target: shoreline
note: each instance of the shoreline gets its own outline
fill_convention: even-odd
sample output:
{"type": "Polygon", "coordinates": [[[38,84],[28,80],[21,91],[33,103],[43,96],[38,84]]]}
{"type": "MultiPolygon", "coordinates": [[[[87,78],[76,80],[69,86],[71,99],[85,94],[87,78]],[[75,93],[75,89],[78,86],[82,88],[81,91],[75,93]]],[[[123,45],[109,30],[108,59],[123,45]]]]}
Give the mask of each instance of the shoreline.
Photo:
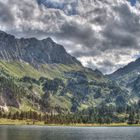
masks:
{"type": "Polygon", "coordinates": [[[18,120],[4,119],[0,119],[0,126],[4,125],[8,125],[23,126],[55,126],[70,127],[140,127],[140,124],[132,124],[132,125],[125,123],[120,123],[104,124],[44,124],[44,123],[42,120],[41,122],[37,121],[35,122],[31,120],[18,120]]]}

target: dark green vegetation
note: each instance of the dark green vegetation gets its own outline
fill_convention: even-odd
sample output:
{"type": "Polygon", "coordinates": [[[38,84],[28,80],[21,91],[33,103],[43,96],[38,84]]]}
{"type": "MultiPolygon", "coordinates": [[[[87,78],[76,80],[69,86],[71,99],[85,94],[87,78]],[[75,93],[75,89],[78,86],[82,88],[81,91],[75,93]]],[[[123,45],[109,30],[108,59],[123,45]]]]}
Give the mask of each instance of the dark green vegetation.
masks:
{"type": "Polygon", "coordinates": [[[81,70],[75,70],[65,71],[58,77],[53,78],[49,78],[41,76],[40,78],[35,78],[27,76],[19,77],[12,76],[7,73],[3,70],[0,71],[0,81],[1,93],[0,104],[2,108],[6,108],[10,111],[15,111],[19,110],[24,111],[32,109],[36,111],[52,113],[56,114],[57,113],[63,113],[80,111],[89,107],[96,107],[105,102],[107,106],[112,105],[117,106],[121,105],[126,104],[125,98],[127,98],[127,92],[122,90],[118,85],[104,78],[102,74],[97,74],[93,71],[85,68],[81,68],[81,70]]]}
{"type": "Polygon", "coordinates": [[[137,103],[139,102],[140,94],[140,58],[139,58],[135,61],[130,63],[124,67],[119,69],[115,72],[113,74],[106,76],[110,79],[113,80],[117,83],[118,83],[120,87],[122,87],[128,91],[130,95],[130,101],[133,105],[133,103],[137,103]]]}
{"type": "MultiPolygon", "coordinates": [[[[49,38],[42,40],[38,40],[34,38],[26,39],[17,39],[13,36],[7,34],[3,32],[0,32],[0,107],[2,116],[8,116],[6,112],[11,112],[11,118],[14,118],[14,113],[19,112],[19,114],[24,112],[25,114],[31,110],[38,113],[49,114],[48,117],[53,118],[54,123],[59,123],[54,121],[63,120],[63,123],[75,121],[78,122],[88,123],[89,122],[103,123],[112,122],[122,122],[127,121],[134,116],[136,116],[129,112],[134,112],[138,117],[139,113],[139,77],[132,76],[132,72],[129,70],[131,77],[130,78],[134,77],[134,81],[129,79],[129,83],[123,80],[127,79],[122,78],[117,75],[117,81],[113,75],[108,76],[104,76],[100,71],[96,70],[94,71],[88,68],[83,67],[80,62],[66,52],[63,46],[59,45],[54,42],[49,38]],[[133,90],[128,90],[127,86],[128,86],[133,90]],[[137,111],[133,109],[136,105],[137,111]],[[131,111],[127,108],[132,108],[133,111],[131,111]]],[[[18,119],[29,119],[27,118],[22,118],[18,117],[18,119]]],[[[135,117],[132,119],[137,120],[135,117]]]]}
{"type": "Polygon", "coordinates": [[[126,123],[130,125],[133,124],[140,124],[140,113],[139,104],[134,106],[129,107],[131,106],[118,107],[118,108],[111,106],[110,107],[103,105],[99,107],[91,108],[73,113],[62,113],[56,114],[50,113],[52,114],[44,113],[38,113],[34,111],[24,111],[18,112],[18,111],[14,113],[12,112],[8,112],[6,113],[2,111],[0,111],[0,119],[6,119],[24,121],[28,122],[32,121],[34,125],[36,121],[37,122],[44,122],[44,124],[69,124],[112,124],[112,123],[119,124],[126,124],[126,123]]]}

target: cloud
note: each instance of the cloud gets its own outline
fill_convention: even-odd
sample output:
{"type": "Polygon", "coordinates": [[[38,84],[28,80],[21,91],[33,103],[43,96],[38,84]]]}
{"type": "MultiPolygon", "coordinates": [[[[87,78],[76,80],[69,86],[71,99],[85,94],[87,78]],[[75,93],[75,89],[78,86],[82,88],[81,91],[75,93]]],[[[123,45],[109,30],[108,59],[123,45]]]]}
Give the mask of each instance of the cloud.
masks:
{"type": "Polygon", "coordinates": [[[82,25],[73,21],[74,22],[65,22],[60,29],[60,32],[59,32],[55,34],[59,39],[59,37],[65,39],[69,40],[68,39],[70,40],[68,41],[75,42],[77,44],[81,44],[81,42],[83,46],[88,47],[93,47],[95,43],[96,45],[97,41],[97,36],[98,36],[94,31],[90,25],[90,24],[87,23],[82,25]]]}
{"type": "Polygon", "coordinates": [[[107,73],[111,72],[137,58],[133,56],[139,56],[140,42],[140,5],[139,1],[135,6],[131,6],[129,1],[123,0],[103,0],[105,1],[97,0],[74,0],[70,1],[58,0],[38,0],[38,2],[35,0],[24,0],[20,1],[16,0],[0,0],[0,29],[12,34],[16,35],[18,37],[31,37],[44,38],[50,36],[56,41],[61,44],[65,47],[67,51],[76,57],[86,66],[93,68],[93,69],[97,68],[103,72],[107,73]]]}
{"type": "Polygon", "coordinates": [[[13,25],[14,21],[14,18],[10,10],[8,5],[6,5],[1,2],[0,3],[0,23],[1,25],[5,25],[5,23],[7,27],[8,26],[13,25]]]}

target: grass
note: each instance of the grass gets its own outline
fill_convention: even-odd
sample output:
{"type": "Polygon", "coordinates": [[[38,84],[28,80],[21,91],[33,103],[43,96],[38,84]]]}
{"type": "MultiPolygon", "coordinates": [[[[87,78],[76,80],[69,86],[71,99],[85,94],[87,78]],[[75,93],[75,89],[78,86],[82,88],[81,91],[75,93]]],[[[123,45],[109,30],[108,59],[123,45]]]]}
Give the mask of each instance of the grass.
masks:
{"type": "Polygon", "coordinates": [[[12,62],[0,61],[0,67],[7,71],[9,74],[17,77],[29,76],[33,77],[38,78],[43,75],[42,73],[38,71],[30,65],[24,62],[20,63],[22,62],[12,62]]]}
{"type": "Polygon", "coordinates": [[[24,76],[28,76],[38,79],[42,76],[45,77],[52,79],[57,77],[60,78],[64,78],[65,80],[64,73],[64,72],[68,72],[73,70],[76,71],[82,69],[82,67],[77,65],[71,65],[55,64],[56,65],[52,64],[45,64],[39,65],[41,66],[37,69],[33,67],[33,66],[29,64],[24,62],[14,61],[9,62],[2,60],[0,62],[0,68],[5,70],[8,73],[13,76],[18,77],[20,78],[24,76]]]}
{"type": "Polygon", "coordinates": [[[53,95],[55,96],[50,96],[50,106],[52,106],[52,107],[57,105],[64,109],[68,109],[68,110],[72,107],[71,102],[64,97],[62,96],[57,96],[53,95]]]}
{"type": "Polygon", "coordinates": [[[18,120],[4,119],[0,119],[0,125],[44,125],[44,124],[43,120],[42,122],[37,121],[35,122],[31,120],[18,120]]]}
{"type": "Polygon", "coordinates": [[[42,121],[24,120],[18,120],[4,119],[0,119],[0,125],[30,125],[45,126],[66,126],[81,127],[140,127],[140,124],[136,124],[130,125],[126,123],[120,123],[104,124],[81,124],[83,123],[79,124],[44,124],[44,122],[42,121]]]}

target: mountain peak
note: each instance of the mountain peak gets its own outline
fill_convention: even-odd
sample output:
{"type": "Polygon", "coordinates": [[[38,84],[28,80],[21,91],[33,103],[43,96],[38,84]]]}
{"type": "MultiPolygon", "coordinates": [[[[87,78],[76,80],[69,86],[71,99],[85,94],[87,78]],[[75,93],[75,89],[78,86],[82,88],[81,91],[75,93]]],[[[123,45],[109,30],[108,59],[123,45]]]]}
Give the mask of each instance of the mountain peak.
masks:
{"type": "Polygon", "coordinates": [[[137,76],[140,72],[140,58],[139,58],[134,61],[123,67],[119,69],[113,73],[109,75],[108,76],[112,79],[117,79],[127,76],[126,80],[127,79],[128,79],[129,76],[134,77],[132,76],[137,76]]]}
{"type": "Polygon", "coordinates": [[[3,38],[16,38],[14,36],[7,33],[1,30],[0,31],[0,40],[3,36],[3,38]]]}
{"type": "Polygon", "coordinates": [[[49,38],[43,39],[45,41],[54,42],[52,38],[51,37],[47,37],[49,38]]]}
{"type": "Polygon", "coordinates": [[[6,34],[6,32],[5,32],[1,30],[0,29],[0,34],[6,34]]]}
{"type": "Polygon", "coordinates": [[[14,60],[21,60],[34,65],[45,64],[54,64],[52,63],[61,64],[76,64],[81,65],[81,63],[74,57],[67,53],[63,46],[58,44],[53,41],[50,37],[42,40],[39,40],[35,38],[24,38],[18,39],[13,36],[6,33],[2,31],[0,31],[0,53],[0,59],[5,60],[11,61],[14,60]]]}

